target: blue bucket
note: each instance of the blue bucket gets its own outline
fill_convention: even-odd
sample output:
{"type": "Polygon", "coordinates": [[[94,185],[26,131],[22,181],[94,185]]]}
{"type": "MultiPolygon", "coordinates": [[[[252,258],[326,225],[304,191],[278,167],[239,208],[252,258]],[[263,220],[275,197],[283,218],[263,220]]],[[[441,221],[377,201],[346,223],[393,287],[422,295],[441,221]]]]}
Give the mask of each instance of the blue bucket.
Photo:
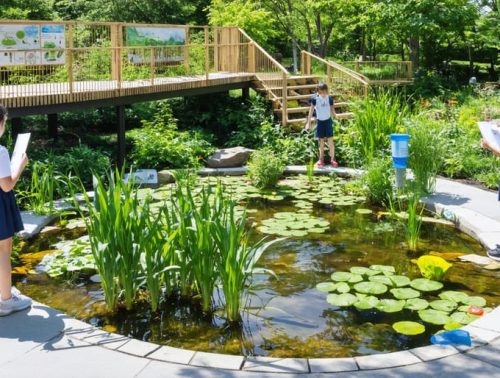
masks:
{"type": "Polygon", "coordinates": [[[410,136],[409,134],[390,134],[393,163],[395,169],[405,169],[407,168],[409,148],[408,149],[409,144],[410,136]]]}

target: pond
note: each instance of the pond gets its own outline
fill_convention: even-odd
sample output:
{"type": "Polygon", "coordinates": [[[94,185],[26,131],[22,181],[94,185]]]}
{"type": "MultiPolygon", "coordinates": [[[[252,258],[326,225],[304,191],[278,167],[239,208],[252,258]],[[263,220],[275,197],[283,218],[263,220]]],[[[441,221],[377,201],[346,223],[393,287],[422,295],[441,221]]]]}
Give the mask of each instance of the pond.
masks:
{"type": "MultiPolygon", "coordinates": [[[[75,274],[71,277],[55,279],[42,272],[33,270],[43,254],[34,252],[54,249],[53,244],[61,240],[77,238],[85,233],[84,229],[61,226],[20,247],[27,252],[21,257],[31,268],[17,270],[16,283],[23,292],[39,301],[106,330],[155,343],[194,350],[235,354],[280,357],[345,357],[403,350],[429,344],[429,338],[450,321],[422,321],[418,311],[412,310],[408,303],[413,296],[408,282],[421,277],[420,271],[412,260],[422,255],[440,256],[453,263],[441,290],[428,292],[420,288],[415,295],[430,302],[444,298],[440,293],[454,291],[482,297],[490,308],[500,304],[499,274],[456,259],[462,254],[484,254],[482,247],[473,239],[441,221],[424,222],[418,252],[408,252],[405,243],[405,233],[401,223],[379,209],[369,207],[359,195],[345,195],[342,180],[323,177],[309,184],[305,177],[291,177],[280,183],[276,192],[261,193],[246,183],[244,178],[225,178],[225,185],[247,202],[251,224],[258,238],[263,231],[272,238],[282,236],[288,237],[271,247],[262,258],[258,266],[274,271],[275,275],[255,275],[240,325],[229,327],[219,309],[210,315],[203,314],[198,303],[178,297],[167,298],[156,313],[151,312],[148,306],[139,304],[131,311],[120,310],[112,314],[106,310],[100,285],[88,280],[89,275],[75,274]],[[381,283],[387,290],[377,295],[378,307],[365,309],[354,306],[338,306],[337,301],[363,297],[360,282],[381,283]],[[425,326],[425,332],[412,336],[402,335],[391,326],[398,321],[415,321],[425,326]],[[317,289],[317,285],[326,282],[338,286],[329,303],[327,299],[328,293],[317,289]],[[407,276],[398,284],[384,281],[393,276],[407,276]],[[411,291],[394,292],[392,286],[401,286],[411,291]],[[332,276],[336,272],[355,272],[351,276],[339,274],[332,276]],[[353,267],[372,268],[370,274],[365,270],[353,267]],[[394,298],[402,293],[403,300],[394,298]]],[[[464,324],[472,319],[463,319],[465,301],[448,309],[449,313],[459,313],[452,320],[464,324]]],[[[476,298],[469,303],[484,305],[476,298]]],[[[434,316],[432,308],[427,315],[434,316]]]]}

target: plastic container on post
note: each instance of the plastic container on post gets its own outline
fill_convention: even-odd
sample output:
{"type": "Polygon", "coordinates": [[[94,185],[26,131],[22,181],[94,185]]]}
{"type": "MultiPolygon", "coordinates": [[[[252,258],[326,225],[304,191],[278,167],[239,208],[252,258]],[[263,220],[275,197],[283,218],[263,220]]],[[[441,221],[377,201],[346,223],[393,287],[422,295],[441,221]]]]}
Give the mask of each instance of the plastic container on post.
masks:
{"type": "Polygon", "coordinates": [[[403,188],[405,184],[406,172],[408,160],[410,134],[391,134],[390,138],[391,140],[392,155],[393,161],[393,166],[396,172],[396,185],[398,189],[403,188]]]}

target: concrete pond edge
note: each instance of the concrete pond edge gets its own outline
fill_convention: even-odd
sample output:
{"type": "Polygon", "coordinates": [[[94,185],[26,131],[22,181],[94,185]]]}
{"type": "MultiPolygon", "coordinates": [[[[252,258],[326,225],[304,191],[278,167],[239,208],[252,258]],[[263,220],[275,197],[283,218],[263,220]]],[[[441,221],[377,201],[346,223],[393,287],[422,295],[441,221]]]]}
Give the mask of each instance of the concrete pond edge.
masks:
{"type": "MultiPolygon", "coordinates": [[[[485,362],[480,351],[491,343],[500,341],[500,305],[497,308],[461,329],[468,331],[472,339],[472,346],[453,346],[431,345],[396,352],[344,358],[287,358],[251,357],[194,351],[151,343],[108,332],[66,315],[65,328],[62,332],[65,336],[108,349],[153,361],[205,368],[262,373],[281,373],[296,374],[353,372],[360,371],[387,369],[424,363],[457,355],[463,355],[485,362]]],[[[459,229],[475,238],[487,247],[500,243],[500,223],[468,209],[453,208],[449,209],[446,205],[434,202],[432,196],[425,200],[427,208],[441,214],[451,213],[454,221],[459,229]],[[484,221],[495,222],[499,232],[483,232],[484,221]]],[[[200,176],[237,176],[246,174],[247,167],[221,169],[202,168],[199,172],[200,176]]],[[[327,167],[315,169],[314,174],[335,174],[341,177],[359,177],[363,171],[346,168],[327,167]]],[[[284,174],[306,174],[307,170],[304,166],[288,166],[284,174]]],[[[55,219],[48,216],[43,220],[46,225],[55,219]]],[[[41,230],[43,226],[36,226],[41,230]]]]}

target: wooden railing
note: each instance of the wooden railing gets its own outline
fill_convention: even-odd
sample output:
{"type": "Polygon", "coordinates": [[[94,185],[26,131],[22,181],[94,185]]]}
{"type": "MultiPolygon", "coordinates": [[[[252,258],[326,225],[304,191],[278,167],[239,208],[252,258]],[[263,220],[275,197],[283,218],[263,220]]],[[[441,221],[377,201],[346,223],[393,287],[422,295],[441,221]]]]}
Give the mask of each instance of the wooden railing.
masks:
{"type": "Polygon", "coordinates": [[[331,91],[336,95],[340,97],[344,100],[354,97],[363,96],[367,96],[369,89],[369,78],[337,63],[321,58],[306,51],[301,51],[301,60],[302,74],[307,75],[313,74],[320,77],[325,83],[329,85],[331,91]]]}
{"type": "Polygon", "coordinates": [[[84,22],[64,22],[13,20],[0,20],[0,102],[11,107],[33,106],[92,100],[162,91],[168,86],[169,90],[176,90],[176,85],[193,83],[193,75],[198,81],[196,85],[203,85],[203,79],[232,80],[230,74],[256,73],[269,83],[284,74],[275,62],[268,63],[262,48],[235,27],[223,27],[84,22]]]}
{"type": "Polygon", "coordinates": [[[395,84],[403,82],[412,81],[413,79],[413,69],[411,61],[356,61],[352,62],[342,62],[343,65],[363,75],[369,79],[372,84],[395,84]]]}
{"type": "Polygon", "coordinates": [[[277,100],[281,102],[282,120],[283,126],[286,126],[287,120],[287,107],[288,83],[289,73],[285,67],[283,66],[267,52],[244,31],[240,29],[240,32],[245,41],[249,43],[249,58],[250,72],[255,73],[257,78],[266,90],[271,100],[277,100]]]}

